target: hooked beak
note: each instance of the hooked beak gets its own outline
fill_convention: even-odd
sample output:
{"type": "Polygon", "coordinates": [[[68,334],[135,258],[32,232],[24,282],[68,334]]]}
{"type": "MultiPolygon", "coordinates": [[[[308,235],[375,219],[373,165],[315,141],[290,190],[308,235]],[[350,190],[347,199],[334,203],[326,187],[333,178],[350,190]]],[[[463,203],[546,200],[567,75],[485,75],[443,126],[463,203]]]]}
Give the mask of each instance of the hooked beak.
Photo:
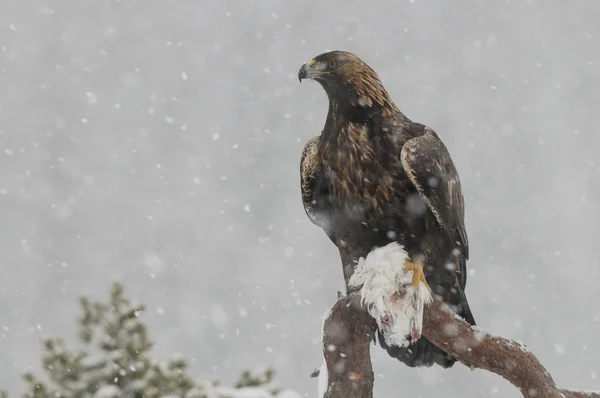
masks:
{"type": "Polygon", "coordinates": [[[307,63],[303,64],[298,73],[298,78],[300,83],[304,79],[311,79],[314,77],[315,73],[314,66],[316,61],[312,60],[307,63]]]}
{"type": "Polygon", "coordinates": [[[303,64],[298,73],[298,78],[300,83],[304,79],[308,79],[312,78],[313,74],[313,67],[311,66],[307,63],[303,64]]]}

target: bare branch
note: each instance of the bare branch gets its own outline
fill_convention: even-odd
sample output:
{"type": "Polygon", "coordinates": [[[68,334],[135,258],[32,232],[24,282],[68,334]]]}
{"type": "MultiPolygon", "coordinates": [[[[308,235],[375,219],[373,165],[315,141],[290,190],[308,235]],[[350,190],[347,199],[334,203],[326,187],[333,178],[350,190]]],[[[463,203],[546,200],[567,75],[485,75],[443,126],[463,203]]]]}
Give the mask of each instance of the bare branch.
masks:
{"type": "Polygon", "coordinates": [[[502,376],[519,389],[525,398],[535,397],[556,398],[561,398],[565,396],[576,397],[589,397],[600,398],[599,394],[562,390],[557,388],[550,374],[538,360],[523,344],[498,336],[494,336],[473,327],[458,317],[439,300],[435,300],[425,311],[423,335],[437,346],[454,356],[460,362],[472,368],[484,369],[502,376]]]}
{"type": "Polygon", "coordinates": [[[323,336],[323,350],[328,374],[319,377],[327,377],[327,391],[324,398],[372,398],[374,378],[370,355],[370,346],[376,330],[376,324],[365,308],[361,306],[360,295],[352,294],[340,298],[334,305],[324,323],[323,336]]]}
{"type": "MultiPolygon", "coordinates": [[[[472,368],[484,369],[502,376],[519,389],[525,398],[600,398],[600,394],[561,389],[556,386],[550,374],[532,353],[523,344],[498,336],[494,336],[470,325],[456,315],[440,301],[435,301],[425,309],[423,324],[423,335],[433,343],[454,356],[458,361],[472,368]]],[[[359,292],[339,298],[332,308],[324,324],[323,349],[327,370],[327,391],[324,398],[372,398],[374,378],[370,356],[370,346],[376,330],[376,323],[361,304],[359,292]]]]}

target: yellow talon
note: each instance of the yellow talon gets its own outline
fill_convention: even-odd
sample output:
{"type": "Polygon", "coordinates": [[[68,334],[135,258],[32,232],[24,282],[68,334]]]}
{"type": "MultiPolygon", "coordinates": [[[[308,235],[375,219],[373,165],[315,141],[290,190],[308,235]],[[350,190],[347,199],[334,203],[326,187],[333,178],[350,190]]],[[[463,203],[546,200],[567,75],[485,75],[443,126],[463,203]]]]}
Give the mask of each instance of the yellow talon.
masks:
{"type": "Polygon", "coordinates": [[[420,263],[416,264],[410,261],[406,261],[404,265],[404,269],[408,271],[413,271],[413,277],[411,285],[414,291],[422,281],[429,292],[431,290],[425,278],[423,267],[420,263]]]}

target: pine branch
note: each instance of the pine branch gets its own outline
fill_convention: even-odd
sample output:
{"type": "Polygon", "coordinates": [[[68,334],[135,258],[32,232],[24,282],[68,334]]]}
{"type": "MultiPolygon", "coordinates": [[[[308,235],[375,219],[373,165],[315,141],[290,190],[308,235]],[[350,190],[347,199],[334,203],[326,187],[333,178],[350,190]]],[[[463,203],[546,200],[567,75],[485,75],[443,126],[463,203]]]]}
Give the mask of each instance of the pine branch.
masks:
{"type": "MultiPolygon", "coordinates": [[[[509,339],[489,334],[471,326],[457,316],[440,301],[435,301],[425,309],[423,324],[423,335],[433,343],[451,354],[460,362],[472,368],[484,369],[502,376],[519,389],[525,398],[600,398],[600,393],[589,393],[558,388],[549,373],[533,354],[521,344],[509,339]]],[[[370,354],[370,345],[373,340],[376,329],[375,321],[361,304],[360,293],[353,293],[339,299],[334,305],[324,323],[322,346],[328,374],[319,377],[327,377],[327,391],[323,398],[373,398],[373,386],[374,380],[370,354]]]]}

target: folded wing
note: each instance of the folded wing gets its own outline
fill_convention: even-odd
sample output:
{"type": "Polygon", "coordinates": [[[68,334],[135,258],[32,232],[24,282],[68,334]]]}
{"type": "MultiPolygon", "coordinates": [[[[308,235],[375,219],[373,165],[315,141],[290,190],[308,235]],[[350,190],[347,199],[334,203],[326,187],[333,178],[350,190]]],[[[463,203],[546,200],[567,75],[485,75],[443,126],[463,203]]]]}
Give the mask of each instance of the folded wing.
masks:
{"type": "Polygon", "coordinates": [[[460,251],[459,258],[458,280],[460,288],[464,291],[466,283],[466,261],[469,255],[468,239],[464,223],[464,199],[458,174],[447,148],[432,129],[425,127],[423,134],[406,141],[401,152],[401,162],[406,173],[416,188],[420,196],[426,203],[453,246],[460,251]]]}
{"type": "Polygon", "coordinates": [[[316,136],[309,140],[302,151],[300,168],[301,180],[301,190],[304,209],[309,219],[316,225],[322,228],[335,245],[336,244],[335,235],[332,229],[331,224],[329,201],[329,190],[319,152],[319,143],[320,137],[316,136]]]}

